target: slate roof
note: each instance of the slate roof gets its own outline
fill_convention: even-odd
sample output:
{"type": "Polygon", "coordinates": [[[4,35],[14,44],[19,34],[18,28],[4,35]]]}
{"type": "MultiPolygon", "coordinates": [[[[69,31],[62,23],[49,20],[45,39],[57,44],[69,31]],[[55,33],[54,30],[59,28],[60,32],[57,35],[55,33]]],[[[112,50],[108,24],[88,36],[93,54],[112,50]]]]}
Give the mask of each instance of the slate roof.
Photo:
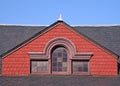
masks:
{"type": "MultiPolygon", "coordinates": [[[[114,26],[72,26],[72,28],[78,32],[79,32],[96,42],[104,47],[109,50],[113,52],[119,56],[120,56],[120,36],[119,38],[120,34],[120,26],[116,26],[118,25],[114,26]]],[[[38,33],[46,28],[48,26],[29,26],[13,25],[0,25],[0,55],[4,54],[4,53],[18,45],[23,42],[34,36],[37,32],[38,33]]]]}
{"type": "Polygon", "coordinates": [[[46,26],[28,26],[14,25],[0,25],[0,55],[1,55],[11,49],[23,42],[33,36],[37,33],[44,29],[46,26]]]}
{"type": "Polygon", "coordinates": [[[101,77],[85,76],[24,76],[10,77],[0,76],[0,86],[120,86],[120,77],[101,77]]]}
{"type": "Polygon", "coordinates": [[[95,41],[99,44],[115,53],[120,56],[120,26],[75,26],[74,29],[82,33],[91,39],[95,41]]]}

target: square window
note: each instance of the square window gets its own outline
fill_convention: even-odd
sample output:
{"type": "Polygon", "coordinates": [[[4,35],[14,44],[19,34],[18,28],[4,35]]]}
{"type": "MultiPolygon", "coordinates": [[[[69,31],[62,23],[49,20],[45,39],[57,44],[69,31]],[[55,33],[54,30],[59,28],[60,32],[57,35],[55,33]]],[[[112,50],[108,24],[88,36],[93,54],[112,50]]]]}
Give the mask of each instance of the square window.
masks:
{"type": "Polygon", "coordinates": [[[47,72],[48,70],[48,61],[31,61],[31,72],[35,73],[40,72],[47,72]]]}
{"type": "Polygon", "coordinates": [[[72,69],[73,67],[72,71],[73,69],[73,73],[88,73],[88,61],[74,60],[76,61],[72,61],[72,69]]]}

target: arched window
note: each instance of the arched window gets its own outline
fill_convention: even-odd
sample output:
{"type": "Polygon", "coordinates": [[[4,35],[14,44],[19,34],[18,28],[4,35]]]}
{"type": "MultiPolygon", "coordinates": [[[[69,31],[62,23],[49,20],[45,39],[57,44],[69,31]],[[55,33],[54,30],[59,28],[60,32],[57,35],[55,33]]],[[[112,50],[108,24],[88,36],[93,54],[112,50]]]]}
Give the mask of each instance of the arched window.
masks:
{"type": "Polygon", "coordinates": [[[67,72],[67,68],[68,70],[67,66],[68,62],[67,64],[68,60],[67,55],[68,57],[67,52],[67,50],[63,47],[57,47],[53,49],[52,54],[52,61],[51,59],[52,63],[51,61],[52,66],[51,64],[52,68],[52,73],[55,72],[67,72]]]}

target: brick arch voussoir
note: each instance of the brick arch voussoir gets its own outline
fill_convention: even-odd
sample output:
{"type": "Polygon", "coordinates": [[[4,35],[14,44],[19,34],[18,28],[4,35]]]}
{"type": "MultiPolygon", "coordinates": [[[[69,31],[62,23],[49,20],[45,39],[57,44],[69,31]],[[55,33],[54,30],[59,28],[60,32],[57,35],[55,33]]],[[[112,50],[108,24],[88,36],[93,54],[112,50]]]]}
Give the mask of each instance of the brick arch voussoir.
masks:
{"type": "Polygon", "coordinates": [[[53,47],[61,45],[65,47],[68,51],[70,55],[70,57],[74,56],[76,52],[76,48],[72,41],[66,38],[53,38],[55,39],[51,39],[46,45],[44,51],[46,53],[47,57],[49,57],[50,59],[51,52],[53,48],[53,47]]]}

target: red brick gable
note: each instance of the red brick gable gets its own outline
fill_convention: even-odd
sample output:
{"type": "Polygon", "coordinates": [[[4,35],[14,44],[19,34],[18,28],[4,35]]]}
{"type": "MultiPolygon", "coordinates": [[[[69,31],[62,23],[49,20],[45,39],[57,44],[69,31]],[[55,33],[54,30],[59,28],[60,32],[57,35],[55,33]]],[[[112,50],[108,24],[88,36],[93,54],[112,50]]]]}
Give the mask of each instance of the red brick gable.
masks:
{"type": "Polygon", "coordinates": [[[90,74],[93,75],[117,75],[117,60],[115,55],[107,51],[98,45],[94,43],[87,38],[73,30],[71,27],[62,22],[58,22],[60,21],[57,22],[49,27],[44,31],[40,34],[36,36],[27,42],[11,52],[2,59],[2,75],[29,75],[30,73],[30,58],[28,52],[44,52],[45,48],[47,44],[48,43],[53,39],[57,37],[58,38],[62,38],[70,40],[75,45],[76,51],[77,53],[84,52],[92,52],[93,54],[93,55],[90,61],[90,74]]]}

